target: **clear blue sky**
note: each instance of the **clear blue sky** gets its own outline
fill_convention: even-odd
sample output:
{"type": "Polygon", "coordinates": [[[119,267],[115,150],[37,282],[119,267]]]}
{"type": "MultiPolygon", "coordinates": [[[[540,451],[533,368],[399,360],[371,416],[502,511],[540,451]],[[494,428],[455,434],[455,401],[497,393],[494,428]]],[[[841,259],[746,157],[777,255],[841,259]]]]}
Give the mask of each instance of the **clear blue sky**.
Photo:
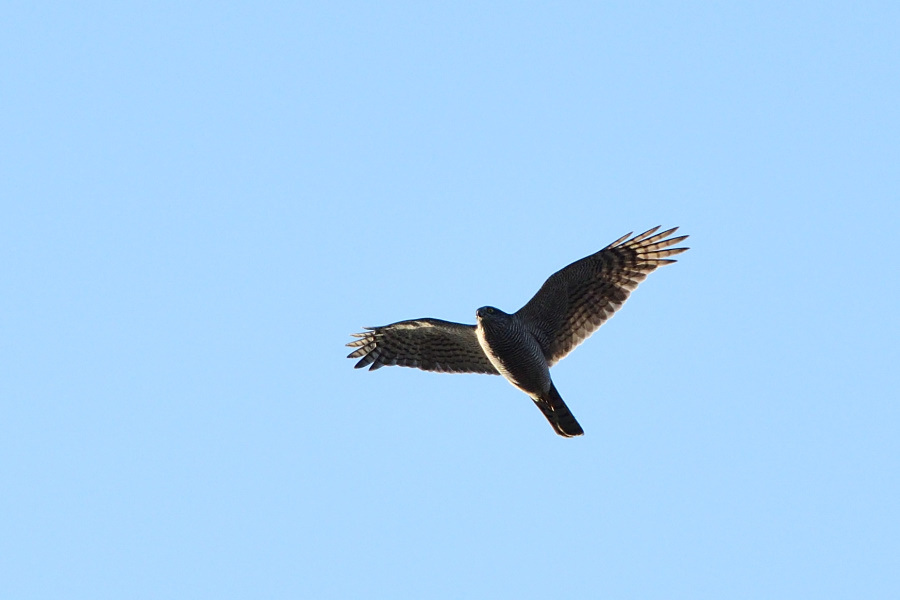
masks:
{"type": "Polygon", "coordinates": [[[3,599],[279,598],[898,598],[900,591],[900,408],[897,234],[900,221],[900,12],[895,2],[643,3],[5,3],[0,10],[0,592],[3,599]],[[627,232],[680,225],[693,249],[648,279],[614,318],[552,371],[557,386],[587,432],[582,439],[557,438],[528,399],[500,378],[388,369],[355,372],[344,345],[361,326],[427,316],[472,323],[477,306],[521,307],[549,274],[627,232]]]}

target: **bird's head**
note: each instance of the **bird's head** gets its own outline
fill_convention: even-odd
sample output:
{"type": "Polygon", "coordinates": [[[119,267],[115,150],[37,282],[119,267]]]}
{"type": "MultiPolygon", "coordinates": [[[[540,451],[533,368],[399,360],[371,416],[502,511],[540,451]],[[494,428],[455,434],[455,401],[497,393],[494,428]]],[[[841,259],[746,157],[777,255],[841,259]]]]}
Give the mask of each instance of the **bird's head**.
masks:
{"type": "Polygon", "coordinates": [[[504,312],[494,307],[490,306],[480,307],[476,312],[476,316],[479,321],[483,319],[490,319],[508,315],[504,312]]]}

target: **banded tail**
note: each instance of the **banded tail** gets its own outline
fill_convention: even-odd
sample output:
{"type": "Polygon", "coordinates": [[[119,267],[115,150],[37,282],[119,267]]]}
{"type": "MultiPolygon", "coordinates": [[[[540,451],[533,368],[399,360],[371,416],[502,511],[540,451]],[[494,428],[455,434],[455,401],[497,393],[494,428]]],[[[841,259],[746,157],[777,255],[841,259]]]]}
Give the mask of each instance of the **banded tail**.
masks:
{"type": "Polygon", "coordinates": [[[533,399],[536,405],[541,411],[550,423],[556,433],[561,436],[566,437],[573,437],[583,435],[583,430],[557,391],[554,384],[551,382],[550,390],[543,396],[533,399]]]}

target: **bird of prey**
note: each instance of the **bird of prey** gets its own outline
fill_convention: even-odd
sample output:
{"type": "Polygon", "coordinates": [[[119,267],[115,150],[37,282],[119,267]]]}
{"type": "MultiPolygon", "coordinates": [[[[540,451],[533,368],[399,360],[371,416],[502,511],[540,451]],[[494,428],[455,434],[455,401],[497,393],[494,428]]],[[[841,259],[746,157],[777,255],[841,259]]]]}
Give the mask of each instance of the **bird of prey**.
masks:
{"type": "Polygon", "coordinates": [[[669,237],[677,228],[658,233],[656,227],[637,236],[625,235],[594,254],[572,263],[549,277],[532,299],[516,312],[510,314],[488,305],[476,311],[477,325],[469,325],[428,318],[403,321],[380,327],[368,327],[366,332],[352,335],[358,338],[346,345],[356,348],[347,358],[360,358],[354,367],[374,370],[387,365],[397,365],[438,372],[500,374],[534,401],[557,434],[566,437],[582,436],[583,431],[558,392],[548,370],[587,338],[618,310],[641,281],[659,267],[677,261],[667,258],[688,250],[684,247],[670,248],[689,236],[669,237]]]}

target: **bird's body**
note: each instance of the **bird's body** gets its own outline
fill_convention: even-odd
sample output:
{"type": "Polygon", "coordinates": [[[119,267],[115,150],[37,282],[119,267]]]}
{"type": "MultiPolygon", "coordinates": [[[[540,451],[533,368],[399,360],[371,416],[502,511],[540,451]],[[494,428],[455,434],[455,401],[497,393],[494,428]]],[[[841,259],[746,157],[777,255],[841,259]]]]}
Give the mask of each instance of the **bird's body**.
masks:
{"type": "Polygon", "coordinates": [[[479,344],[495,369],[516,387],[528,394],[538,394],[545,393],[551,385],[549,367],[539,343],[516,315],[511,315],[492,307],[485,307],[476,311],[476,334],[479,344]]]}
{"type": "Polygon", "coordinates": [[[623,304],[631,292],[647,275],[658,267],[675,261],[666,257],[683,252],[688,248],[668,248],[688,236],[664,239],[677,229],[673,229],[654,235],[658,227],[629,239],[629,233],[597,253],[575,262],[551,276],[529,302],[512,315],[488,306],[476,310],[477,325],[473,326],[432,319],[418,319],[370,329],[348,345],[357,348],[347,357],[359,359],[356,368],[368,367],[372,370],[388,365],[409,366],[431,371],[500,374],[516,387],[529,395],[559,435],[567,437],[581,435],[583,431],[560,396],[550,376],[549,368],[587,338],[623,304]]]}

